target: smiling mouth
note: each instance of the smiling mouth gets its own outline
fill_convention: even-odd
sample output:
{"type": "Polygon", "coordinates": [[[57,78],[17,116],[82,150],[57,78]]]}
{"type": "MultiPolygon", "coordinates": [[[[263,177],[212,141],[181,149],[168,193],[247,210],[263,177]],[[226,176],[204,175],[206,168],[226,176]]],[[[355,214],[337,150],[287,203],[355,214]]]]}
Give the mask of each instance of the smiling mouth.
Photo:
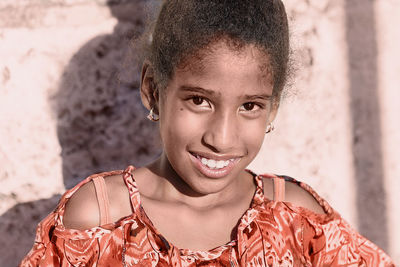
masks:
{"type": "Polygon", "coordinates": [[[229,165],[229,163],[234,161],[235,160],[234,158],[226,160],[217,160],[211,159],[194,154],[195,157],[200,160],[201,164],[211,169],[215,169],[216,170],[221,169],[229,165]]]}
{"type": "Polygon", "coordinates": [[[235,165],[240,159],[240,157],[230,157],[232,158],[227,157],[224,159],[214,159],[192,152],[190,152],[190,153],[192,157],[195,162],[195,164],[200,172],[207,176],[216,178],[225,176],[226,175],[232,170],[235,165]]]}

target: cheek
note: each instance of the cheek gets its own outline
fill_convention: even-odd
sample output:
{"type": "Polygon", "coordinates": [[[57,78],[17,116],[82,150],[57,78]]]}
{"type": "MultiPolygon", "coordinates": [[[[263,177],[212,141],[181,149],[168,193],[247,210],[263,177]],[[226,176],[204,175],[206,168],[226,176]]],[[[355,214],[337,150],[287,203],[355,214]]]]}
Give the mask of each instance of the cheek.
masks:
{"type": "Polygon", "coordinates": [[[241,135],[242,140],[245,142],[250,154],[254,157],[260,150],[264,140],[267,123],[267,117],[268,113],[266,111],[265,114],[253,120],[246,121],[242,124],[240,129],[241,135]]]}
{"type": "Polygon", "coordinates": [[[250,145],[255,153],[259,153],[258,152],[260,149],[264,140],[265,134],[266,123],[262,122],[257,122],[252,128],[251,127],[252,131],[244,131],[247,133],[246,140],[248,140],[249,147],[250,145]]]}
{"type": "Polygon", "coordinates": [[[206,121],[193,114],[182,108],[170,108],[169,110],[165,110],[160,119],[160,127],[161,137],[163,142],[165,146],[172,147],[186,145],[201,139],[202,132],[205,128],[206,121]]]}

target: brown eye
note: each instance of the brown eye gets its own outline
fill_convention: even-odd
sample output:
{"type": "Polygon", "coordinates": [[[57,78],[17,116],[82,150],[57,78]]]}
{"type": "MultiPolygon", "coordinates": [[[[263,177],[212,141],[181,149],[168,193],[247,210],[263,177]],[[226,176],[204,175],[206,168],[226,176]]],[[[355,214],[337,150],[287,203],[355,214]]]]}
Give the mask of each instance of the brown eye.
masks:
{"type": "Polygon", "coordinates": [[[255,105],[255,103],[249,102],[244,104],[243,105],[243,106],[246,111],[250,111],[254,109],[255,105]]]}
{"type": "Polygon", "coordinates": [[[204,101],[204,99],[200,97],[195,96],[195,97],[192,98],[193,103],[196,105],[201,105],[204,101]]]}

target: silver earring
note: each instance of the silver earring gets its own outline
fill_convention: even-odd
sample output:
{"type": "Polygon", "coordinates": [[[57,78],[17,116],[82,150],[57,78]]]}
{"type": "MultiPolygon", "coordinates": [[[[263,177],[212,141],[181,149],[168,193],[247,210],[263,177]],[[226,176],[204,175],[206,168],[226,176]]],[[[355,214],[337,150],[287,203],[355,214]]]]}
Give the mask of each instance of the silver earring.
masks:
{"type": "Polygon", "coordinates": [[[151,108],[151,109],[147,117],[149,120],[155,122],[159,120],[159,116],[158,115],[154,113],[154,108],[151,108]]]}
{"type": "Polygon", "coordinates": [[[272,123],[272,122],[268,124],[266,129],[266,133],[269,133],[274,130],[275,127],[274,126],[272,123]]]}

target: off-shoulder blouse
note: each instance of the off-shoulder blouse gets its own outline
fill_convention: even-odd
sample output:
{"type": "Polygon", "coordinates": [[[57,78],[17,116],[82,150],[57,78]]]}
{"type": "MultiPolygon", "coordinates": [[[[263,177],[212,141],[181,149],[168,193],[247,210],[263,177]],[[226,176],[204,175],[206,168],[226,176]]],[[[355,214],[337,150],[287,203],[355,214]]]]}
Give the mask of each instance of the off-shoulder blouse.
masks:
{"type": "Polygon", "coordinates": [[[141,205],[140,196],[134,177],[134,167],[130,166],[126,170],[101,173],[90,176],[64,194],[55,210],[38,225],[34,246],[22,261],[20,266],[372,266],[394,266],[392,260],[378,247],[351,228],[336,211],[309,186],[290,177],[267,174],[263,175],[254,175],[256,190],[250,206],[241,218],[235,230],[237,236],[228,243],[207,251],[194,251],[177,247],[164,238],[146,215],[141,205]],[[105,177],[121,173],[129,192],[133,213],[114,222],[85,230],[66,229],[63,224],[63,218],[66,202],[80,187],[98,177],[105,177]],[[326,214],[317,214],[307,209],[288,202],[270,200],[263,195],[263,178],[280,178],[297,184],[312,195],[324,210],[326,214]]]}

